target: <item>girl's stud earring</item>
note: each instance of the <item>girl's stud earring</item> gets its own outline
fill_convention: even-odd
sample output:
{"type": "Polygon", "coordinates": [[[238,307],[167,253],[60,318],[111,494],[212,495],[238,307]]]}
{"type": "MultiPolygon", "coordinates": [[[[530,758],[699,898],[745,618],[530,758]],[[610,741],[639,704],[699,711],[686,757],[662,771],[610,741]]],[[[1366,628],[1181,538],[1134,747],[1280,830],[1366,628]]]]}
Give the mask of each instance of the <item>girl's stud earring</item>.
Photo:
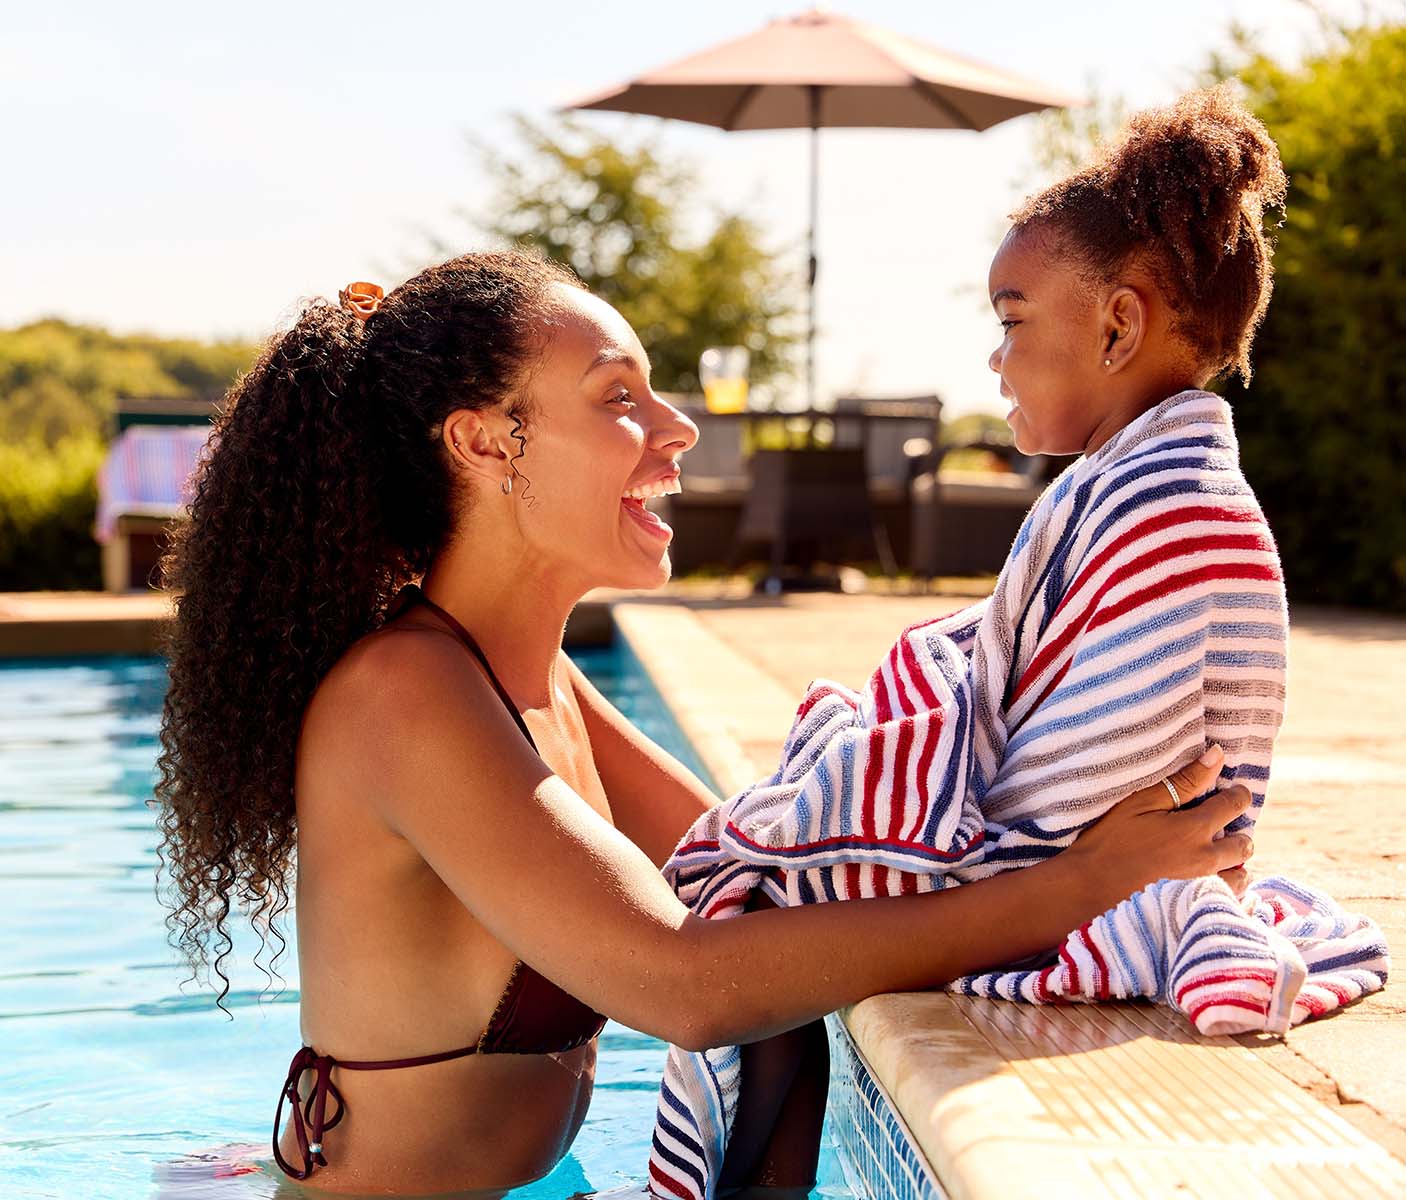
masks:
{"type": "Polygon", "coordinates": [[[1111,357],[1104,360],[1104,367],[1111,367],[1112,363],[1111,357]]]}
{"type": "Polygon", "coordinates": [[[511,495],[513,488],[512,478],[510,476],[504,478],[501,485],[501,489],[504,495],[511,495]]]}

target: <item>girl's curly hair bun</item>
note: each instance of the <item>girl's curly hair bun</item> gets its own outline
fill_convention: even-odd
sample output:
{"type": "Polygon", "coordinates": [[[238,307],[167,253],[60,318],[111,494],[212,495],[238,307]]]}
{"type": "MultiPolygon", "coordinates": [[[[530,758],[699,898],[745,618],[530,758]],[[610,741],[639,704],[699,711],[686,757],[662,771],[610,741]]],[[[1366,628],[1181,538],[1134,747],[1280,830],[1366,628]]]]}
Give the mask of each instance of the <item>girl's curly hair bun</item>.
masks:
{"type": "Polygon", "coordinates": [[[1268,304],[1272,288],[1271,246],[1264,229],[1264,210],[1284,206],[1287,184],[1278,149],[1262,123],[1246,109],[1229,82],[1188,93],[1173,104],[1133,114],[1122,134],[1087,166],[1030,198],[1011,215],[1016,227],[1048,231],[1101,282],[1110,283],[1134,261],[1150,269],[1176,313],[1175,329],[1213,375],[1232,369],[1249,381],[1251,342],[1268,304]]]}

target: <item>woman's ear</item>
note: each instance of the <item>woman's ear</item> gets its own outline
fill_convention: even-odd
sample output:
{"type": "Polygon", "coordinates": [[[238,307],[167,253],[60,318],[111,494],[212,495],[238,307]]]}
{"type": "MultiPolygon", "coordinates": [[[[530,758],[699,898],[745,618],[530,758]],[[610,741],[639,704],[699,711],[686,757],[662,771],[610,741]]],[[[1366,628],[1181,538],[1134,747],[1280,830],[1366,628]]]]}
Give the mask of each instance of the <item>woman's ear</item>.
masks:
{"type": "Polygon", "coordinates": [[[502,481],[510,472],[508,466],[511,457],[504,448],[502,437],[492,426],[492,411],[461,409],[451,413],[443,423],[442,441],[455,469],[470,474],[477,482],[495,487],[501,486],[502,481]]]}
{"type": "Polygon", "coordinates": [[[1101,318],[1101,343],[1100,348],[1103,370],[1111,373],[1124,367],[1137,353],[1147,333],[1148,307],[1146,299],[1140,290],[1131,285],[1124,284],[1115,288],[1104,302],[1101,318]]]}

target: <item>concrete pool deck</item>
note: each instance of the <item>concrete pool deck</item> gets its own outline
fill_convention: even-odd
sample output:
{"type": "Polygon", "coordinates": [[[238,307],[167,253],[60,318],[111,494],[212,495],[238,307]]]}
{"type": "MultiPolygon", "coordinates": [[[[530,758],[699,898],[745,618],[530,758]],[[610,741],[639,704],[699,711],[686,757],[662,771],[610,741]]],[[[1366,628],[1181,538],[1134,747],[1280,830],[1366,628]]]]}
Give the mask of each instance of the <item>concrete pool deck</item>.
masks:
{"type": "MultiPolygon", "coordinates": [[[[1406,726],[1398,693],[1406,672],[1406,618],[1298,607],[1291,613],[1289,701],[1265,813],[1256,831],[1256,874],[1284,873],[1321,888],[1379,921],[1393,947],[1406,946],[1406,726]]],[[[641,598],[615,605],[616,622],[660,684],[676,715],[725,790],[770,772],[799,698],[812,677],[823,676],[858,687],[905,625],[961,607],[979,595],[797,595],[761,600],[721,589],[682,596],[641,598]]],[[[1392,1155],[1399,1170],[1406,1158],[1406,990],[1398,972],[1387,988],[1338,1015],[1296,1028],[1285,1042],[1261,1038],[1199,1040],[1219,1048],[1213,1069],[1188,1082],[1210,1085],[1233,1076],[1271,1093],[1293,1084],[1300,1121],[1311,1122],[1321,1102],[1346,1140],[1364,1139],[1392,1155]],[[1274,1087],[1254,1071],[1268,1065],[1278,1074],[1274,1087]]],[[[939,1026],[952,1020],[950,997],[937,997],[942,1012],[930,1015],[930,1025],[891,1065],[891,1076],[946,1034],[939,1026]]],[[[897,1097],[904,1119],[920,1125],[910,1108],[939,1113],[943,1099],[913,1088],[910,1069],[908,1107],[897,1097]]],[[[874,1011],[872,1000],[850,1013],[850,1024],[878,1026],[893,1014],[874,1011]]],[[[1284,1160],[1275,1169],[1303,1172],[1304,1162],[1284,1160]]],[[[1329,1157],[1312,1160],[1327,1171],[1337,1171],[1329,1157]]],[[[923,1007],[924,998],[892,998],[923,1007]]]]}

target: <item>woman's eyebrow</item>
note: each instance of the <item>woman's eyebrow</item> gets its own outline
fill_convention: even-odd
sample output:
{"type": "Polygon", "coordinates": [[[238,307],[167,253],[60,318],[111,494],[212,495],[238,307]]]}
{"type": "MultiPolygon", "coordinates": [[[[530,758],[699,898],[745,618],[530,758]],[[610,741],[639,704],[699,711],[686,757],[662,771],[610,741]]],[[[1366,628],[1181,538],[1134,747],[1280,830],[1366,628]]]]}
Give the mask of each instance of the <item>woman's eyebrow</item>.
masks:
{"type": "Polygon", "coordinates": [[[993,307],[1003,300],[1026,302],[1027,298],[1023,293],[1014,288],[1006,287],[1002,287],[993,294],[990,301],[993,307]]]}
{"type": "Polygon", "coordinates": [[[629,352],[617,349],[607,349],[599,353],[581,377],[583,381],[594,371],[604,366],[623,363],[642,376],[648,377],[648,373],[629,352]]]}

